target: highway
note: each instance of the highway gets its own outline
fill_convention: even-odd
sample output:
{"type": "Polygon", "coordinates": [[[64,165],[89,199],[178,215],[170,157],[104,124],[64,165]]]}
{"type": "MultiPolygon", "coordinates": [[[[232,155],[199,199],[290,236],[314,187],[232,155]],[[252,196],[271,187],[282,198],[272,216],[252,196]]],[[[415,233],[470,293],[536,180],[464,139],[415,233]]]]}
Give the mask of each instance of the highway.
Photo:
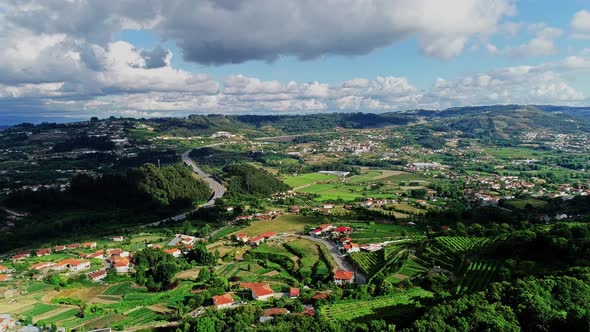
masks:
{"type": "Polygon", "coordinates": [[[209,201],[202,206],[204,207],[209,207],[215,204],[216,199],[221,198],[225,193],[225,188],[222,184],[218,182],[208,174],[199,168],[196,164],[189,156],[191,149],[182,154],[182,158],[183,162],[190,166],[193,170],[196,173],[203,178],[203,179],[209,186],[213,192],[213,195],[209,201]]]}
{"type": "MultiPolygon", "coordinates": [[[[182,154],[182,159],[184,163],[191,167],[194,172],[201,176],[203,180],[207,183],[213,192],[212,197],[204,204],[200,207],[212,207],[215,203],[216,199],[221,198],[225,193],[225,187],[220,183],[213,178],[198,167],[195,162],[191,159],[189,155],[191,151],[190,149],[182,154]]],[[[139,227],[152,227],[159,226],[163,222],[170,220],[177,221],[181,221],[187,218],[187,215],[197,210],[195,209],[190,211],[186,212],[167,218],[163,220],[147,224],[142,225],[139,227]]],[[[218,144],[214,144],[213,146],[218,144]]]]}
{"type": "Polygon", "coordinates": [[[355,276],[359,284],[361,285],[366,283],[366,276],[352,266],[341,254],[339,250],[335,244],[326,240],[305,235],[302,235],[301,237],[308,240],[325,245],[338,265],[339,269],[349,271],[355,271],[355,276]]]}

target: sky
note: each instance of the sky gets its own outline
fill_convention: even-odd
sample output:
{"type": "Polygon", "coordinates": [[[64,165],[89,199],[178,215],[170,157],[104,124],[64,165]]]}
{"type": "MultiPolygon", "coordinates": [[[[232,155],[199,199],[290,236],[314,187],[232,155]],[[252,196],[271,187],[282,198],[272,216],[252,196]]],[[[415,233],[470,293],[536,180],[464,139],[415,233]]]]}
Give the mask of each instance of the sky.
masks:
{"type": "Polygon", "coordinates": [[[92,116],[156,117],[219,113],[228,114],[272,114],[334,112],[386,112],[420,108],[433,109],[472,105],[517,104],[590,105],[590,0],[207,0],[0,0],[0,124],[86,119],[92,116]]]}

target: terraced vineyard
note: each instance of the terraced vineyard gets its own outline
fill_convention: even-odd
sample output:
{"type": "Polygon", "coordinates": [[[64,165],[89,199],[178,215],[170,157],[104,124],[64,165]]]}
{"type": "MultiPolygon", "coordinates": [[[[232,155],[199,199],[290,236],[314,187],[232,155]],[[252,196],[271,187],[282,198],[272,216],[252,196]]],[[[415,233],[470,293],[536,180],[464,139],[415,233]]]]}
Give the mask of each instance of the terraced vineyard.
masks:
{"type": "Polygon", "coordinates": [[[341,302],[323,307],[322,311],[329,320],[353,320],[362,317],[374,315],[384,309],[398,305],[415,303],[420,298],[428,298],[433,296],[432,293],[420,288],[414,288],[409,290],[386,296],[374,298],[370,300],[354,301],[341,302]]]}
{"type": "Polygon", "coordinates": [[[461,253],[480,248],[492,242],[489,238],[473,237],[451,236],[443,236],[435,239],[436,241],[447,249],[452,253],[461,253]]]}
{"type": "Polygon", "coordinates": [[[464,270],[462,279],[456,289],[456,291],[458,294],[467,292],[480,290],[484,288],[491,282],[493,278],[497,268],[497,264],[490,262],[478,261],[470,262],[464,270]]]}
{"type": "Polygon", "coordinates": [[[379,253],[375,252],[359,252],[355,253],[348,254],[349,259],[355,267],[361,270],[364,274],[369,275],[373,274],[379,267],[379,266],[383,261],[379,253]]]}

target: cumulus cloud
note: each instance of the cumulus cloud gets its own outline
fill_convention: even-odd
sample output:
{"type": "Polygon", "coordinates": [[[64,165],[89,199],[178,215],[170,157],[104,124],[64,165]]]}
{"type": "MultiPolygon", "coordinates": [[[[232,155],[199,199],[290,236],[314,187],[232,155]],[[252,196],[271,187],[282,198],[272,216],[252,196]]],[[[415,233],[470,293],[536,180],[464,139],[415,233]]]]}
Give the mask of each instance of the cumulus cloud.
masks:
{"type": "Polygon", "coordinates": [[[571,21],[571,26],[574,38],[581,39],[590,39],[590,12],[587,10],[580,10],[574,15],[571,21]]]}
{"type": "Polygon", "coordinates": [[[529,30],[535,34],[534,38],[531,39],[525,43],[517,46],[508,47],[501,49],[490,43],[487,44],[487,48],[490,53],[496,55],[504,55],[514,57],[537,56],[545,56],[553,54],[556,52],[554,40],[558,37],[562,35],[562,31],[559,29],[538,24],[529,26],[529,30]]]}
{"type": "Polygon", "coordinates": [[[328,1],[294,0],[243,0],[227,1],[211,0],[189,1],[184,0],[70,1],[48,0],[3,0],[6,11],[4,18],[9,24],[27,29],[36,34],[63,34],[75,39],[106,46],[112,35],[126,28],[151,28],[166,39],[174,40],[183,51],[185,60],[206,64],[240,63],[250,60],[271,61],[281,56],[295,56],[301,59],[309,59],[331,54],[348,55],[361,55],[408,38],[417,38],[425,54],[446,58],[459,54],[469,39],[494,32],[501,20],[515,12],[514,0],[454,0],[451,4],[435,0],[350,0],[328,1]]]}

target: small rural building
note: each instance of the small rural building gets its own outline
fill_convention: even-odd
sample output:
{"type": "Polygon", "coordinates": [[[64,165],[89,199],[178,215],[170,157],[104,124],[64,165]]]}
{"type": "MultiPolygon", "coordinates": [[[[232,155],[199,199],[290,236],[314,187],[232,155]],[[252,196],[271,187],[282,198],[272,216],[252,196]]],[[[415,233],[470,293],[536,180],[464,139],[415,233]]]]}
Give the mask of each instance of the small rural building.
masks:
{"type": "Polygon", "coordinates": [[[70,244],[66,246],[66,249],[70,250],[74,250],[79,248],[80,246],[80,244],[78,243],[73,243],[75,244],[70,244]]]}
{"type": "Polygon", "coordinates": [[[265,241],[265,238],[263,236],[259,235],[248,239],[248,244],[252,246],[258,246],[265,241]]]}
{"type": "Polygon", "coordinates": [[[260,322],[263,323],[274,319],[274,316],[287,314],[290,312],[285,308],[271,308],[263,310],[263,314],[259,319],[260,322]]]}
{"type": "Polygon", "coordinates": [[[300,210],[301,209],[297,206],[291,206],[290,208],[290,212],[293,213],[298,213],[300,210]]]}
{"type": "Polygon", "coordinates": [[[252,298],[256,300],[264,301],[269,299],[275,297],[275,293],[274,292],[270,287],[269,285],[263,285],[261,286],[256,286],[251,288],[251,290],[252,298]]]}
{"type": "Polygon", "coordinates": [[[105,258],[104,254],[104,250],[99,250],[87,256],[90,258],[93,259],[103,259],[105,258]]]}
{"type": "Polygon", "coordinates": [[[244,242],[242,243],[248,242],[248,237],[247,233],[242,232],[240,233],[235,234],[235,240],[239,242],[244,242]]]}
{"type": "Polygon", "coordinates": [[[212,297],[213,302],[216,309],[223,309],[231,307],[234,303],[233,296],[227,293],[222,295],[212,297]]]}
{"type": "Polygon", "coordinates": [[[173,248],[169,249],[165,249],[164,252],[171,255],[176,258],[178,258],[182,256],[182,253],[180,249],[176,248],[173,248]]]}
{"type": "Polygon", "coordinates": [[[12,256],[12,260],[15,261],[19,261],[30,257],[30,254],[28,253],[22,253],[12,256]]]}
{"type": "Polygon", "coordinates": [[[122,249],[110,249],[108,252],[109,255],[112,256],[124,257],[128,257],[130,256],[130,252],[126,251],[122,249]]]}
{"type": "Polygon", "coordinates": [[[54,251],[56,252],[60,252],[61,251],[66,250],[66,246],[64,245],[58,245],[54,247],[54,251]]]}
{"type": "Polygon", "coordinates": [[[69,258],[61,261],[52,266],[52,270],[61,271],[63,271],[67,269],[71,271],[79,271],[90,268],[90,262],[85,260],[79,260],[71,258],[69,258]]]}
{"type": "Polygon", "coordinates": [[[107,275],[107,274],[106,270],[101,270],[93,272],[92,272],[88,274],[88,277],[93,281],[97,282],[104,279],[107,275]]]}
{"type": "Polygon", "coordinates": [[[36,256],[40,257],[43,256],[47,256],[51,254],[52,252],[53,251],[49,248],[44,248],[46,249],[40,249],[36,252],[36,256]]]}
{"type": "Polygon", "coordinates": [[[337,270],[334,275],[334,276],[333,280],[336,285],[341,285],[352,284],[355,276],[353,271],[351,271],[337,270]]]}
{"type": "Polygon", "coordinates": [[[82,244],[82,248],[89,249],[95,249],[97,246],[96,242],[86,242],[82,244]]]}
{"type": "Polygon", "coordinates": [[[130,262],[128,258],[126,257],[113,256],[111,259],[112,265],[112,266],[116,271],[118,273],[128,273],[129,271],[130,262]]]}
{"type": "Polygon", "coordinates": [[[115,236],[111,239],[115,242],[123,242],[124,238],[123,236],[115,236]]]}
{"type": "Polygon", "coordinates": [[[290,298],[298,298],[300,295],[300,289],[298,288],[290,288],[290,290],[289,294],[290,298]]]}
{"type": "Polygon", "coordinates": [[[0,265],[0,274],[7,273],[8,271],[8,267],[0,265]]]}

